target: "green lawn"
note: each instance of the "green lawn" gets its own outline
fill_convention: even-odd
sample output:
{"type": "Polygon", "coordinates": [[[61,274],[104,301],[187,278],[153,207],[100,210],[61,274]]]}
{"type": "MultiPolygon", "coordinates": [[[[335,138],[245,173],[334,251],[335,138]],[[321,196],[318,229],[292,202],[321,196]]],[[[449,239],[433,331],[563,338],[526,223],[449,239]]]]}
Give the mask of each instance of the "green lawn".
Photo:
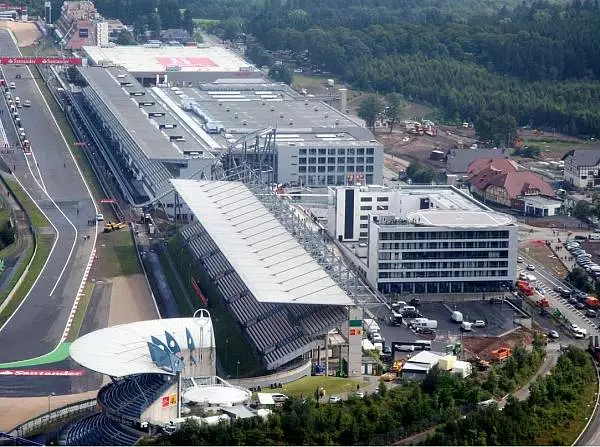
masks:
{"type": "Polygon", "coordinates": [[[356,391],[357,384],[362,384],[361,381],[344,378],[321,376],[309,376],[284,385],[281,392],[287,395],[299,397],[301,395],[305,397],[314,395],[315,390],[320,387],[323,387],[327,396],[356,391]]]}
{"type": "Polygon", "coordinates": [[[567,140],[548,136],[548,137],[533,139],[526,138],[522,140],[523,146],[534,146],[540,148],[541,151],[546,152],[565,152],[574,148],[580,148],[584,149],[589,143],[584,141],[576,140],[567,140]]]}
{"type": "MultiPolygon", "coordinates": [[[[22,282],[0,315],[0,327],[9,318],[28,293],[38,277],[49,255],[54,239],[54,235],[48,234],[39,234],[37,237],[37,249],[29,270],[22,282]]],[[[22,275],[16,275],[12,278],[18,278],[22,275]]],[[[24,267],[28,263],[23,263],[24,267]]],[[[11,291],[12,287],[7,290],[11,291]]]]}
{"type": "Polygon", "coordinates": [[[67,339],[68,342],[73,342],[78,338],[80,330],[84,320],[90,300],[92,294],[94,289],[95,284],[88,282],[85,286],[83,291],[84,295],[80,299],[75,315],[71,325],[67,339]]]}
{"type": "Polygon", "coordinates": [[[24,209],[30,220],[32,225],[37,228],[50,227],[49,223],[36,205],[21,187],[18,182],[10,178],[5,178],[5,180],[12,192],[24,209]]]}
{"type": "Polygon", "coordinates": [[[195,310],[190,306],[190,302],[193,302],[191,297],[189,295],[189,289],[183,290],[180,285],[180,281],[177,280],[178,273],[172,268],[167,258],[168,254],[161,250],[159,257],[162,268],[170,288],[172,291],[176,301],[177,305],[180,310],[182,316],[192,316],[195,310]]]}
{"type": "Polygon", "coordinates": [[[129,276],[143,273],[139,264],[137,254],[134,247],[131,232],[127,228],[122,230],[106,233],[99,234],[96,250],[99,261],[96,268],[96,276],[108,278],[118,276],[129,276]]]}
{"type": "MultiPolygon", "coordinates": [[[[203,275],[201,271],[196,265],[188,250],[182,246],[182,239],[178,236],[169,238],[167,246],[179,275],[183,278],[195,278],[199,283],[203,293],[209,302],[208,309],[211,314],[214,328],[217,352],[220,363],[232,378],[236,378],[238,367],[236,361],[240,361],[239,370],[240,377],[258,375],[263,372],[263,367],[250,345],[241,333],[237,323],[221,302],[218,291],[213,288],[211,284],[203,275]]],[[[188,292],[198,308],[203,307],[195,295],[188,280],[183,282],[190,287],[188,292]]]]}

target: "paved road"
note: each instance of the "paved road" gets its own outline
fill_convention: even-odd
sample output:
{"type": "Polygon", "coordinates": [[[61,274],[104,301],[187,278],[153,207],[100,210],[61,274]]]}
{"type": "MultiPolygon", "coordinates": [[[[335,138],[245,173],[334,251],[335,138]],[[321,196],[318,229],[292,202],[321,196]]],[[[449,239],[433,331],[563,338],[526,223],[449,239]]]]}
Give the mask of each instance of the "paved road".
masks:
{"type": "MultiPolygon", "coordinates": [[[[14,315],[0,330],[0,363],[30,358],[47,353],[56,347],[62,335],[95,241],[96,228],[87,224],[95,215],[94,203],[80,175],[68,148],[28,68],[24,66],[4,66],[3,70],[8,82],[15,82],[17,88],[11,91],[12,95],[31,102],[31,107],[18,109],[24,129],[31,143],[33,155],[27,156],[18,150],[12,155],[4,156],[6,162],[20,181],[50,220],[58,236],[49,259],[36,283],[25,301],[14,315]],[[83,235],[91,235],[87,241],[83,239],[83,235]],[[18,72],[23,79],[15,79],[18,72]]],[[[0,29],[0,46],[3,56],[19,55],[18,49],[7,31],[0,29]]],[[[3,111],[1,118],[11,144],[16,145],[17,136],[3,99],[0,103],[3,111]]]]}

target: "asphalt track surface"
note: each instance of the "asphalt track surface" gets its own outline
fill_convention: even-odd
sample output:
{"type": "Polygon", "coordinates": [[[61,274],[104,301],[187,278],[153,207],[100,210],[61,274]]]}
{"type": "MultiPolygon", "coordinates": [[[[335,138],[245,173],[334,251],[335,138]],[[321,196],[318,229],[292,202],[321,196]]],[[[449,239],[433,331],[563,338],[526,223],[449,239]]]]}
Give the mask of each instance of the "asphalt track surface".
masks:
{"type": "MultiPolygon", "coordinates": [[[[25,66],[4,66],[3,70],[7,83],[15,82],[17,88],[11,91],[13,98],[19,96],[22,102],[27,99],[31,101],[31,107],[18,109],[24,129],[31,144],[33,155],[27,155],[16,149],[13,154],[3,156],[6,163],[18,179],[51,222],[57,236],[48,261],[29,294],[15,313],[0,329],[0,363],[22,360],[46,354],[56,348],[61,339],[95,241],[96,228],[87,222],[95,217],[96,208],[66,144],[38,88],[30,70],[25,66]],[[21,75],[22,79],[16,79],[17,73],[21,75]],[[91,238],[83,240],[87,234],[91,238]]],[[[7,30],[0,30],[0,48],[3,56],[15,56],[21,54],[7,30]]],[[[1,118],[12,148],[16,146],[17,135],[3,99],[0,103],[3,111],[1,118]]]]}

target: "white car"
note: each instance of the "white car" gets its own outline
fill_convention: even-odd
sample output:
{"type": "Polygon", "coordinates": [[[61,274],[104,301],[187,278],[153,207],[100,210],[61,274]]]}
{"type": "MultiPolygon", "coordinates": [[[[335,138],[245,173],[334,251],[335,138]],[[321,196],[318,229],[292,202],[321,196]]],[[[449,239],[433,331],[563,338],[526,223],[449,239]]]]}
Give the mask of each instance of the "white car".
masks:
{"type": "Polygon", "coordinates": [[[372,337],[371,341],[375,343],[376,342],[384,342],[384,339],[380,333],[374,333],[372,336],[372,337]]]}
{"type": "Polygon", "coordinates": [[[336,403],[341,402],[341,398],[338,396],[330,396],[329,399],[329,403],[336,403]]]}
{"type": "Polygon", "coordinates": [[[31,107],[31,101],[27,99],[28,100],[24,100],[24,104],[23,102],[24,107],[31,107]]]}
{"type": "Polygon", "coordinates": [[[532,264],[528,264],[530,265],[526,265],[528,266],[526,267],[528,271],[535,271],[535,266],[532,264]]]}
{"type": "Polygon", "coordinates": [[[102,213],[98,213],[97,215],[96,213],[96,220],[99,222],[104,221],[104,217],[102,213]]]}
{"type": "Polygon", "coordinates": [[[415,350],[415,346],[413,345],[399,345],[395,347],[397,351],[406,352],[414,352],[415,350]]]}
{"type": "Polygon", "coordinates": [[[9,88],[12,89],[16,89],[16,86],[14,82],[12,82],[9,84],[9,88]]]}
{"type": "Polygon", "coordinates": [[[288,396],[284,394],[280,393],[272,393],[272,395],[271,395],[274,402],[278,403],[286,401],[288,398],[288,396]]]}
{"type": "Polygon", "coordinates": [[[517,258],[517,263],[522,263],[524,262],[523,257],[519,256],[517,258]]]}

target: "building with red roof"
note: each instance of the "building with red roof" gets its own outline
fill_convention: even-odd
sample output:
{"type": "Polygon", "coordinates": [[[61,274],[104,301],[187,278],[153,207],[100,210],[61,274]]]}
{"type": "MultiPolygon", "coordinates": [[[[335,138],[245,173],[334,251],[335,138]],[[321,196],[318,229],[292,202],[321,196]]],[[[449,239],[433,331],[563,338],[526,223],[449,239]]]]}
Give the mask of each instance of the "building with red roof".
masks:
{"type": "Polygon", "coordinates": [[[552,186],[535,173],[530,171],[519,171],[516,162],[506,159],[481,158],[473,161],[469,166],[468,171],[471,192],[486,202],[519,210],[525,213],[540,216],[554,216],[562,206],[562,202],[556,198],[555,193],[552,186]]]}

